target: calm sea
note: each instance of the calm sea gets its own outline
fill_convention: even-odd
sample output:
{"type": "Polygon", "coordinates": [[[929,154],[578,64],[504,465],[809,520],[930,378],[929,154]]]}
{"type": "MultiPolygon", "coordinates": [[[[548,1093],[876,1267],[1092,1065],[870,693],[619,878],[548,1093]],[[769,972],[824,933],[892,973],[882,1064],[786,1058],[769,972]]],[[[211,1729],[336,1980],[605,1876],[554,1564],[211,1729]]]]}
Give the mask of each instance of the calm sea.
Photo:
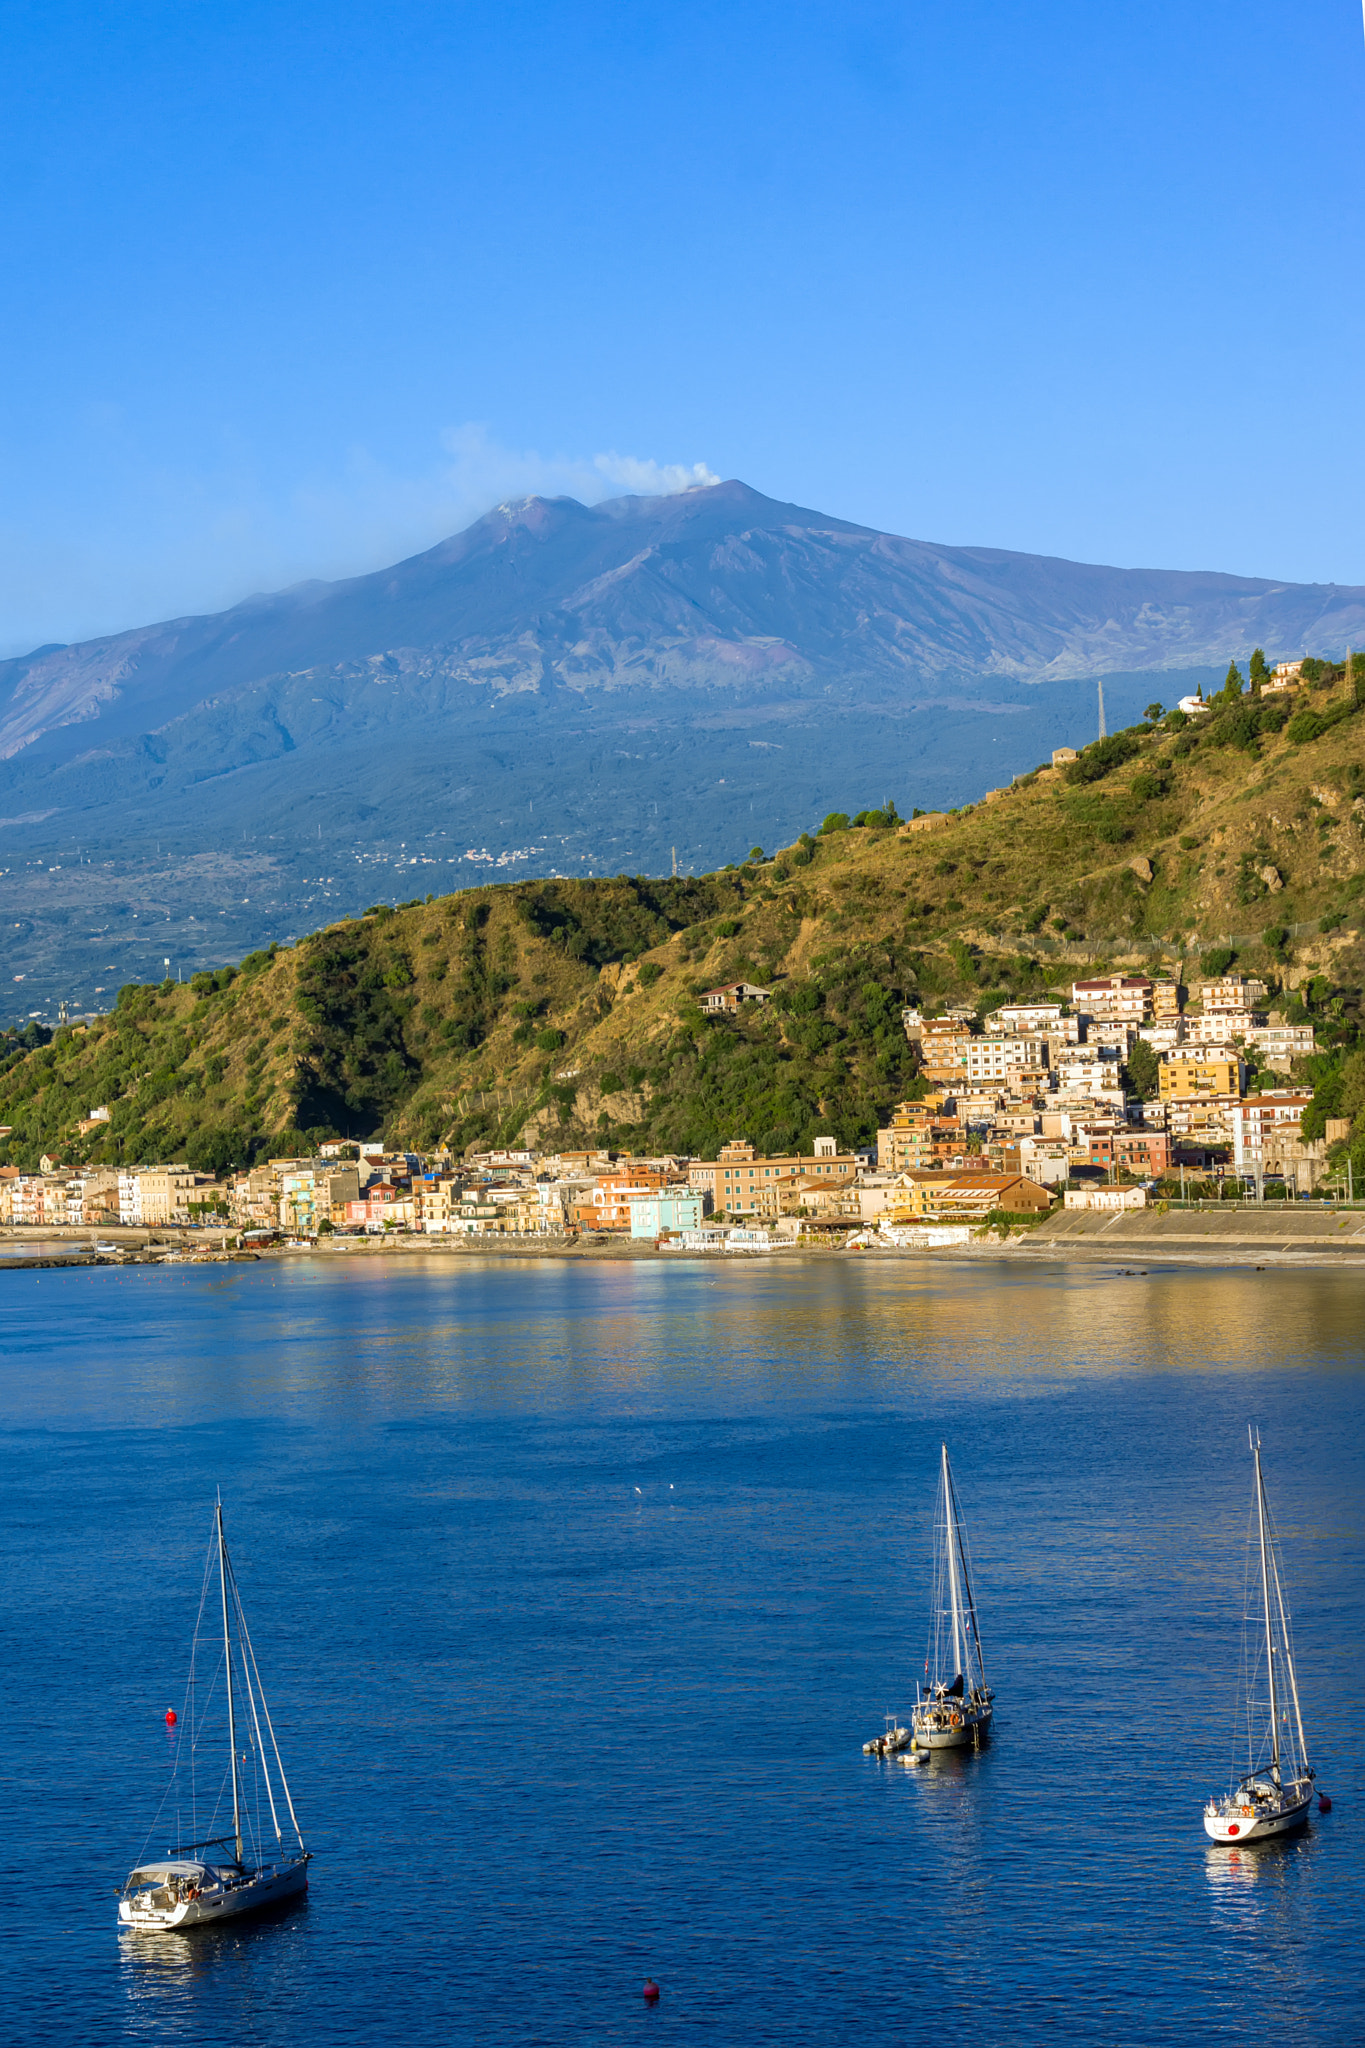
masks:
{"type": "Polygon", "coordinates": [[[1357,2042],[1365,2037],[1361,1648],[1365,1635],[1365,1289],[1358,1278],[1272,1272],[1119,1274],[909,1261],[766,1264],[402,1261],[0,1275],[2,1860],[8,1897],[0,2037],[28,2042],[155,2043],[760,2043],[1357,2042]],[[180,1702],[216,1486],[302,1821],[316,1855],[308,1902],[276,1919],[185,1936],[119,1937],[113,1891],[142,1850],[169,1768],[164,1708],[180,1702]],[[1290,1843],[1239,1853],[1206,1846],[1199,1803],[1228,1777],[1249,1487],[1246,1421],[1258,1420],[1294,1605],[1308,1732],[1335,1809],[1290,1843]],[[998,1731],[986,1752],[915,1772],[862,1757],[887,1708],[906,1709],[925,1655],[933,1494],[940,1438],[948,1440],[971,1537],[998,1731]],[[647,1972],[664,1987],[655,2010],[639,1998],[647,1972]]]}

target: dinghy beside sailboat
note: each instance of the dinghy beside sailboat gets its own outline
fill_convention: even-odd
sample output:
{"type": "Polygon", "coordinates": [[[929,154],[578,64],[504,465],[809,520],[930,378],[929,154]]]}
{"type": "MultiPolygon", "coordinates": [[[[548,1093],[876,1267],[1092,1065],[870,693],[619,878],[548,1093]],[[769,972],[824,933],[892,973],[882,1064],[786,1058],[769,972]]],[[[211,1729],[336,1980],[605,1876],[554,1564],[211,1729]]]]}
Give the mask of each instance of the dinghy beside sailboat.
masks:
{"type": "Polygon", "coordinates": [[[963,1526],[945,1443],[942,1448],[935,1522],[935,1581],[925,1685],[917,1688],[917,1700],[911,1716],[912,1740],[920,1747],[936,1750],[976,1745],[990,1733],[994,1695],[987,1682],[963,1526]]]}
{"type": "Polygon", "coordinates": [[[864,1744],[864,1754],[898,1758],[905,1763],[919,1762],[923,1752],[977,1745],[988,1735],[992,1718],[994,1694],[987,1683],[964,1530],[945,1444],[941,1453],[934,1531],[934,1578],[929,1647],[925,1662],[925,1682],[918,1687],[908,1731],[889,1713],[885,1733],[864,1744]]]}

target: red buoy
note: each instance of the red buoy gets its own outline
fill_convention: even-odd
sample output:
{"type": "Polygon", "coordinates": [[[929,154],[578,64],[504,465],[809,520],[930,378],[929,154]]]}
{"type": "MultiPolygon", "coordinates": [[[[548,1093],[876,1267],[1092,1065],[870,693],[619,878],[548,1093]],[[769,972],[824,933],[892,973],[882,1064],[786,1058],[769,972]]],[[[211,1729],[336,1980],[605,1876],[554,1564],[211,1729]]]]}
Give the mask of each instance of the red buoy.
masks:
{"type": "Polygon", "coordinates": [[[178,1718],[176,1712],[173,1708],[167,1708],[165,1716],[165,1721],[168,1727],[176,1726],[178,1718]]]}
{"type": "Polygon", "coordinates": [[[646,2002],[655,2003],[660,1998],[660,1988],[656,1981],[651,1978],[647,1978],[643,1988],[643,1996],[646,2002]]]}
{"type": "Polygon", "coordinates": [[[1319,1811],[1325,1813],[1331,1810],[1332,1802],[1329,1796],[1324,1792],[1320,1792],[1318,1801],[1319,1805],[1319,1811]]]}

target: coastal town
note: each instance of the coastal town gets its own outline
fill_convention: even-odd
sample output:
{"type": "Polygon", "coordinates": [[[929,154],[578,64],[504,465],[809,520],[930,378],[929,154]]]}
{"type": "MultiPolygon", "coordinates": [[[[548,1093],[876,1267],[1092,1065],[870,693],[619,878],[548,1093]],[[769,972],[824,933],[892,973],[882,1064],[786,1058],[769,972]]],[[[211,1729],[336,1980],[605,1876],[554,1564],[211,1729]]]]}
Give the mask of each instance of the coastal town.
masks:
{"type": "MultiPolygon", "coordinates": [[[[1077,980],[1045,1000],[1008,1003],[980,1016],[968,1007],[902,1010],[902,1026],[917,1059],[919,1095],[897,1104],[873,1145],[846,1143],[837,1132],[815,1137],[812,1152],[765,1156],[740,1133],[709,1159],[591,1149],[490,1149],[428,1154],[387,1149],[383,1140],[322,1142],[315,1158],[275,1158],[217,1178],[176,1162],[69,1168],[45,1155],[36,1172],[0,1167],[0,1226],[14,1230],[210,1228],[243,1241],[438,1237],[642,1240],[685,1249],[763,1249],[777,1244],[850,1242],[875,1233],[887,1244],[956,1241],[987,1226],[1026,1226],[1059,1207],[1126,1210],[1185,1195],[1280,1201],[1324,1191],[1331,1148],[1349,1133],[1349,1119],[1326,1119],[1322,1131],[1302,1128],[1313,1093],[1290,1075],[1316,1049],[1314,1027],[1269,1006],[1266,983],[1229,972],[1192,983],[1116,973],[1077,980]]],[[[745,982],[709,992],[713,1011],[766,1000],[766,990],[745,982]]],[[[110,1111],[94,1105],[83,1126],[97,1129],[110,1111]]]]}

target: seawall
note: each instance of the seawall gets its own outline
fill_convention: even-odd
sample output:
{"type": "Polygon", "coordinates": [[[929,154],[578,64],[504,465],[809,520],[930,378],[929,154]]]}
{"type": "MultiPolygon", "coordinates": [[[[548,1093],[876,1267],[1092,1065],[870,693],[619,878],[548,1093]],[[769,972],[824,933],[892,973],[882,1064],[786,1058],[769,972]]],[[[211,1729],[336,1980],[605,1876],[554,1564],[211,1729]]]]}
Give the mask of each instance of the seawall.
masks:
{"type": "Polygon", "coordinates": [[[1075,1210],[1059,1212],[1010,1245],[1011,1252],[1022,1257],[1113,1261],[1117,1258],[1205,1264],[1320,1265],[1333,1268],[1365,1266],[1365,1210],[1295,1209],[1286,1203],[1254,1210],[1240,1205],[1224,1214],[1216,1210],[1151,1209],[1117,1212],[1075,1210]]]}

